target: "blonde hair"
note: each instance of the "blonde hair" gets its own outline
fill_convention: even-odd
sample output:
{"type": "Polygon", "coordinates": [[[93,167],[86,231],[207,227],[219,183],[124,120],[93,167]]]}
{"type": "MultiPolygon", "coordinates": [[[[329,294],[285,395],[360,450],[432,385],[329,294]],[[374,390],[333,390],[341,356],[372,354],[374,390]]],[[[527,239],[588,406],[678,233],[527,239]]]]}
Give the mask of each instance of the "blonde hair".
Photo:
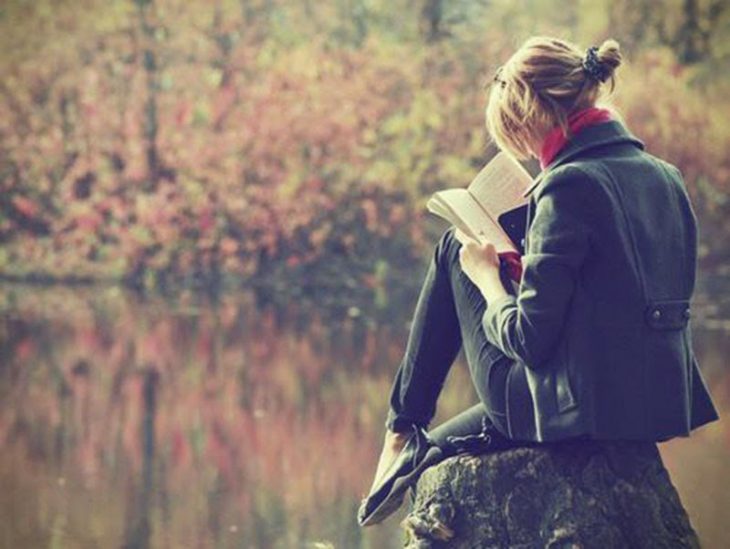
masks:
{"type": "Polygon", "coordinates": [[[617,40],[607,39],[599,47],[584,51],[568,41],[551,37],[537,36],[527,40],[497,72],[493,81],[486,83],[491,88],[486,109],[486,125],[492,139],[501,150],[505,150],[520,160],[529,159],[531,151],[530,144],[545,132],[556,126],[562,128],[564,135],[569,137],[568,117],[574,112],[594,105],[604,90],[603,82],[609,81],[611,93],[615,87],[614,71],[621,64],[622,58],[617,40]]]}

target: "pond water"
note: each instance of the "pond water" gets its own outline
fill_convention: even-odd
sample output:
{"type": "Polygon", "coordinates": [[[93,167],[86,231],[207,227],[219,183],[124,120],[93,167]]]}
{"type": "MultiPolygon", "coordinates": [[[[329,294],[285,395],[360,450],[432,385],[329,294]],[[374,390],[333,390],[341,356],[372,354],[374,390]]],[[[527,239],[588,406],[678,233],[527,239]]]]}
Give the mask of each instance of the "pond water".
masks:
{"type": "MultiPolygon", "coordinates": [[[[392,375],[402,355],[415,295],[393,313],[374,317],[353,307],[340,312],[311,306],[267,304],[247,293],[225,295],[213,300],[183,294],[174,299],[141,297],[116,287],[50,288],[5,284],[0,289],[0,544],[9,548],[61,547],[382,548],[402,545],[398,523],[406,508],[381,526],[361,531],[355,521],[357,506],[369,486],[377,458],[392,375]]],[[[730,430],[725,419],[659,446],[666,465],[705,547],[730,547],[726,526],[730,518],[730,430]]],[[[693,332],[696,353],[715,400],[723,415],[730,407],[730,325],[727,303],[699,296],[696,301],[698,313],[693,332]]],[[[461,355],[455,364],[439,405],[439,421],[476,402],[461,355]]],[[[725,296],[723,283],[707,282],[708,296],[725,296]]]]}

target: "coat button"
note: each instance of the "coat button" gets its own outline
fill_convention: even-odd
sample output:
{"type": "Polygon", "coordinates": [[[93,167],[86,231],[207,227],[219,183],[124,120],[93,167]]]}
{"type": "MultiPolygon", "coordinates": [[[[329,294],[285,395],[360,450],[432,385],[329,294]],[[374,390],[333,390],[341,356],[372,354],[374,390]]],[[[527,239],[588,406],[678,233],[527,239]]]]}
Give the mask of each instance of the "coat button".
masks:
{"type": "Polygon", "coordinates": [[[656,319],[656,320],[660,319],[662,315],[661,310],[657,309],[654,309],[652,313],[652,318],[656,319]]]}

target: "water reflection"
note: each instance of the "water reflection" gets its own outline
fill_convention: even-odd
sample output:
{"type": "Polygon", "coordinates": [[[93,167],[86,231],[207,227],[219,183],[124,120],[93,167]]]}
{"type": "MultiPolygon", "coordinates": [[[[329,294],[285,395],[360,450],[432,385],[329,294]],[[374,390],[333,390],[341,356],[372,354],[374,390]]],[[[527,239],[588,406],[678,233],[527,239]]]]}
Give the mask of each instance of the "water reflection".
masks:
{"type": "MultiPolygon", "coordinates": [[[[251,295],[226,295],[211,303],[189,295],[169,302],[161,298],[142,299],[115,288],[72,289],[7,286],[0,288],[0,526],[0,544],[4,547],[328,547],[396,547],[401,543],[396,518],[382,528],[363,531],[356,527],[355,512],[375,466],[391,375],[402,354],[412,305],[404,305],[391,321],[371,321],[366,315],[336,314],[314,308],[260,306],[251,295]]],[[[727,539],[722,531],[730,499],[721,489],[730,478],[728,430],[718,422],[687,440],[676,440],[661,446],[664,459],[699,532],[709,547],[727,539]]],[[[725,361],[730,345],[724,330],[697,328],[694,342],[717,404],[725,411],[730,405],[730,379],[725,361]]],[[[476,401],[461,357],[446,387],[438,415],[443,419],[476,401]]]]}

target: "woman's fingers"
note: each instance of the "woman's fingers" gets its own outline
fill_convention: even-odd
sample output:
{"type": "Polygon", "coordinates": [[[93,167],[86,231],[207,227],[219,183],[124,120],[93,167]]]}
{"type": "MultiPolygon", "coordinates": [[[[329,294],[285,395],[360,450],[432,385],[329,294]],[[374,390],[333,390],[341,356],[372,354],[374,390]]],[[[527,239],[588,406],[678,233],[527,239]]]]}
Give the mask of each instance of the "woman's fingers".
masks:
{"type": "Polygon", "coordinates": [[[493,243],[487,241],[479,243],[472,240],[464,244],[459,251],[459,258],[462,271],[475,283],[498,272],[499,268],[499,259],[493,243]]]}

